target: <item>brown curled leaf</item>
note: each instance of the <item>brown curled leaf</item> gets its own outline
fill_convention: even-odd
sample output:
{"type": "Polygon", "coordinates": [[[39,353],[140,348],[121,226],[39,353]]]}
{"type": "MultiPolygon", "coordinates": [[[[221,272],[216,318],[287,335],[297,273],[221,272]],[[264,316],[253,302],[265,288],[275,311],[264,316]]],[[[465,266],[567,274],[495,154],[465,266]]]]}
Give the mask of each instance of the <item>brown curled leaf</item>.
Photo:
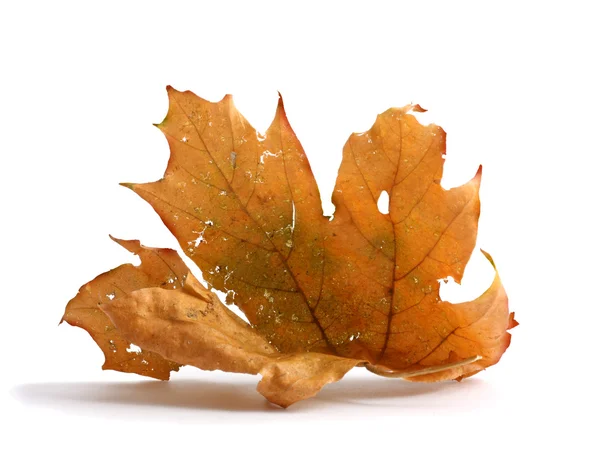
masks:
{"type": "MultiPolygon", "coordinates": [[[[390,109],[379,115],[371,130],[351,136],[344,147],[343,157],[332,199],[336,209],[332,221],[323,216],[318,189],[304,151],[291,128],[280,98],[274,120],[262,137],[235,108],[230,95],[215,103],[169,88],[169,112],[159,127],[164,133],[172,152],[164,178],[154,183],[127,185],[152,205],[188,255],[201,268],[208,284],[229,294],[228,301],[236,304],[260,333],[282,352],[317,351],[366,361],[384,368],[399,370],[442,365],[472,357],[469,341],[485,340],[490,330],[465,340],[457,337],[460,319],[480,304],[443,304],[439,297],[440,280],[450,276],[459,283],[476,241],[481,170],[467,184],[448,190],[441,187],[445,148],[445,133],[439,126],[419,124],[413,113],[425,110],[418,105],[390,109]],[[389,214],[380,213],[376,202],[384,191],[389,194],[389,214]]],[[[508,309],[497,310],[478,326],[507,331],[508,309]]],[[[499,357],[507,344],[499,342],[490,354],[499,357]]],[[[495,358],[476,363],[477,368],[495,363],[495,358]]]]}
{"type": "MultiPolygon", "coordinates": [[[[441,186],[446,145],[444,130],[436,125],[421,125],[414,114],[426,111],[419,104],[384,111],[368,131],[351,135],[343,149],[343,156],[332,199],[336,211],[331,219],[323,215],[319,192],[304,151],[290,126],[280,97],[274,120],[264,135],[259,134],[236,109],[230,95],[211,103],[190,92],[179,92],[168,86],[169,112],[159,127],[166,136],[171,153],[164,177],[155,183],[124,184],[150,203],[186,253],[199,266],[209,286],[227,293],[227,302],[236,304],[250,320],[251,328],[223,306],[208,289],[196,281],[170,291],[153,282],[127,291],[129,295],[102,303],[125,338],[174,362],[210,369],[263,374],[258,391],[282,407],[315,394],[325,383],[339,379],[357,362],[378,375],[424,381],[466,378],[498,362],[511,341],[508,330],[517,324],[498,274],[490,288],[476,300],[457,304],[443,302],[439,297],[440,280],[451,277],[459,284],[475,244],[480,209],[479,190],[482,168],[464,185],[447,190],[441,186]],[[388,213],[379,211],[378,201],[385,191],[389,198],[388,213]]],[[[108,272],[103,285],[121,274],[108,272]]],[[[88,298],[85,306],[96,307],[88,298]]]]}
{"type": "Polygon", "coordinates": [[[186,266],[174,250],[144,247],[136,240],[121,240],[110,237],[116,242],[131,252],[139,256],[141,260],[140,266],[125,264],[100,275],[80,288],[78,293],[67,305],[62,321],[86,330],[102,350],[105,356],[103,369],[135,373],[167,381],[171,371],[179,370],[179,364],[166,360],[154,352],[143,350],[141,352],[129,351],[131,342],[126,340],[115,328],[106,315],[98,308],[98,304],[106,300],[119,299],[136,290],[151,287],[163,287],[169,289],[181,286],[188,271],[186,266]]]}
{"type": "Polygon", "coordinates": [[[314,396],[325,384],[339,380],[360,361],[318,353],[281,354],[251,327],[226,308],[214,294],[202,286],[189,274],[183,291],[173,291],[157,288],[141,289],[121,298],[104,302],[100,306],[125,338],[176,362],[192,365],[202,369],[264,375],[257,388],[269,401],[284,407],[303,399],[314,396]]]}

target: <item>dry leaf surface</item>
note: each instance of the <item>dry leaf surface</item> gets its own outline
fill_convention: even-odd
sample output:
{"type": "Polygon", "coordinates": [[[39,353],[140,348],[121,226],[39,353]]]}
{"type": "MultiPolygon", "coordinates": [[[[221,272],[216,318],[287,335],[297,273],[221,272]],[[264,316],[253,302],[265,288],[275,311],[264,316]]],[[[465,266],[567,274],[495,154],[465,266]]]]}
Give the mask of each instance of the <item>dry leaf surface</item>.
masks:
{"type": "MultiPolygon", "coordinates": [[[[141,267],[122,266],[95,279],[68,305],[65,320],[87,329],[109,357],[105,339],[94,332],[115,325],[119,340],[137,344],[157,358],[155,369],[187,363],[208,370],[216,369],[264,375],[258,390],[270,400],[283,406],[313,395],[326,383],[340,379],[352,366],[361,365],[378,374],[422,381],[462,379],[498,362],[511,340],[507,330],[516,325],[498,274],[489,289],[475,301],[453,304],[439,300],[439,280],[452,276],[459,283],[476,241],[481,170],[468,183],[447,191],[440,186],[445,152],[445,133],[439,126],[419,124],[413,113],[423,111],[417,104],[381,113],[369,131],[351,136],[343,149],[343,158],[332,199],[336,209],[333,218],[324,217],[318,189],[305,154],[286,117],[281,98],[274,119],[264,136],[258,133],[235,108],[230,95],[215,103],[169,88],[169,112],[160,125],[172,151],[164,178],[154,183],[125,184],[152,205],[188,256],[197,264],[209,286],[227,293],[227,302],[236,304],[247,316],[251,327],[235,316],[205,286],[189,277],[184,285],[187,269],[172,250],[151,251],[167,256],[174,267],[170,274],[143,262],[141,267]],[[131,275],[145,274],[145,282],[134,280],[119,297],[104,297],[115,278],[127,279],[131,275]],[[382,192],[389,194],[389,214],[381,213],[376,204],[382,192]],[[96,313],[92,321],[73,310],[82,303],[96,313]],[[181,284],[165,287],[176,275],[181,284]],[[107,316],[96,308],[99,299],[107,316]]],[[[150,374],[136,364],[124,369],[164,379],[164,373],[150,374]]]]}
{"type": "Polygon", "coordinates": [[[164,287],[170,290],[182,285],[188,269],[174,250],[142,247],[137,240],[127,240],[112,239],[131,252],[139,256],[141,260],[141,266],[125,264],[100,275],[80,288],[78,294],[68,303],[62,321],[85,329],[103,351],[106,359],[102,369],[136,373],[163,380],[168,380],[172,370],[178,370],[180,366],[151,351],[144,350],[140,353],[127,350],[134,350],[131,345],[115,327],[109,319],[99,308],[99,304],[106,300],[117,300],[137,290],[152,287],[164,287]]]}
{"type": "Polygon", "coordinates": [[[310,353],[282,354],[253,329],[222,304],[215,294],[207,289],[189,273],[182,290],[170,290],[158,288],[149,288],[136,291],[124,297],[103,303],[99,306],[128,340],[181,364],[197,366],[201,369],[264,375],[257,389],[273,403],[286,407],[295,402],[314,395],[327,383],[339,380],[360,361],[321,353],[310,353]]]}

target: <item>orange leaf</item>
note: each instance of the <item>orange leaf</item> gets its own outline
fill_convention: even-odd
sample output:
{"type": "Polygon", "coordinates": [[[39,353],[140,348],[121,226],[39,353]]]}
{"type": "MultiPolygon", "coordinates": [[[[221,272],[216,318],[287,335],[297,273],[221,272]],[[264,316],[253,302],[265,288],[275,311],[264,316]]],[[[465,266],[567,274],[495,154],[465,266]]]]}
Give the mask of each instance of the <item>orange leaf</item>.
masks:
{"type": "Polygon", "coordinates": [[[167,87],[170,103],[166,118],[159,126],[167,138],[172,153],[164,177],[155,183],[125,184],[151,204],[189,257],[199,266],[208,285],[227,293],[227,300],[241,308],[254,328],[250,329],[219,303],[209,291],[196,282],[194,295],[182,290],[142,289],[103,306],[124,336],[170,360],[199,367],[264,374],[259,389],[269,399],[284,406],[314,394],[324,383],[339,379],[353,365],[362,364],[379,375],[425,381],[466,378],[497,362],[510,343],[509,329],[516,325],[498,275],[489,289],[475,301],[453,304],[439,300],[439,280],[451,276],[459,283],[475,244],[479,211],[479,187],[482,168],[467,184],[447,191],[440,186],[445,152],[445,132],[438,126],[420,124],[412,113],[426,111],[417,104],[381,113],[370,131],[352,135],[344,147],[343,158],[332,199],[336,209],[332,219],[323,216],[319,192],[304,152],[287,119],[281,98],[273,122],[262,137],[235,108],[230,95],[215,103],[167,87]],[[166,300],[180,313],[186,303],[218,307],[220,315],[189,323],[169,321],[159,309],[135,325],[139,306],[165,306],[166,300]],[[189,350],[155,331],[160,328],[191,337],[189,350]],[[376,205],[382,192],[389,194],[389,213],[381,213],[376,205]],[[228,334],[239,326],[238,336],[228,334]],[[118,312],[111,306],[122,306],[118,312]]]}
{"type": "Polygon", "coordinates": [[[152,351],[129,352],[130,344],[115,328],[106,315],[99,309],[98,304],[106,300],[119,299],[139,289],[151,287],[162,287],[170,289],[182,285],[188,269],[174,250],[142,247],[137,240],[122,240],[112,239],[141,258],[141,265],[137,267],[130,264],[125,264],[100,275],[80,288],[78,294],[68,303],[62,321],[86,330],[102,350],[106,360],[102,369],[136,373],[168,381],[170,371],[179,369],[180,365],[166,360],[152,351]]]}
{"type": "Polygon", "coordinates": [[[254,374],[261,373],[263,377],[258,386],[258,390],[273,403],[286,407],[295,402],[315,395],[324,385],[342,378],[348,370],[357,365],[360,361],[319,353],[299,353],[288,355],[281,354],[261,336],[224,306],[215,295],[204,287],[190,274],[182,290],[176,291],[157,288],[141,289],[121,298],[101,303],[101,307],[121,333],[129,340],[182,364],[190,364],[205,370],[217,370],[254,374]]]}

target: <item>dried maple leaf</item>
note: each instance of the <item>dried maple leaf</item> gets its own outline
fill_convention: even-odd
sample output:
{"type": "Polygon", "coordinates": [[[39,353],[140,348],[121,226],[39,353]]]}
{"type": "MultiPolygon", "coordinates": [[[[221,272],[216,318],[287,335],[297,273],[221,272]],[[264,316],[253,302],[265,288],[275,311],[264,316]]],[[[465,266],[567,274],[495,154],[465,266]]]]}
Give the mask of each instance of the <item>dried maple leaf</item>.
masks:
{"type": "MultiPolygon", "coordinates": [[[[475,243],[479,213],[479,186],[481,170],[467,184],[447,191],[440,186],[445,150],[445,131],[434,125],[422,126],[410,112],[424,111],[418,104],[383,112],[369,131],[352,135],[346,144],[333,198],[336,209],[332,220],[323,215],[318,188],[303,150],[287,120],[281,98],[273,122],[262,137],[234,107],[230,95],[215,103],[168,87],[170,106],[165,120],[158,126],[166,136],[172,152],[164,178],[154,183],[126,185],[150,203],[177,239],[185,253],[199,266],[209,286],[227,293],[227,302],[234,303],[247,315],[251,328],[233,314],[208,290],[192,278],[170,290],[161,287],[156,271],[143,261],[137,272],[152,273],[151,281],[134,283],[118,300],[101,299],[112,279],[111,271],[88,284],[123,338],[159,355],[155,370],[169,360],[206,369],[263,374],[258,390],[270,400],[284,406],[315,394],[325,383],[338,380],[354,365],[363,365],[376,374],[422,381],[466,378],[497,362],[510,343],[509,329],[516,325],[498,275],[488,290],[475,301],[453,304],[439,300],[439,280],[451,276],[459,283],[475,243]],[[376,202],[383,191],[389,193],[389,214],[380,213],[376,202]]],[[[92,331],[97,324],[72,321],[76,298],[69,305],[64,319],[92,331]]],[[[110,328],[109,319],[92,306],[98,314],[94,321],[110,328]]],[[[172,283],[174,274],[183,282],[184,269],[165,274],[172,283]]],[[[184,265],[168,250],[151,250],[170,256],[177,265],[184,265]]],[[[124,370],[160,377],[138,368],[137,364],[124,370]]],[[[105,350],[107,339],[91,333],[105,350]]],[[[91,306],[93,296],[83,304],[91,306]]]]}

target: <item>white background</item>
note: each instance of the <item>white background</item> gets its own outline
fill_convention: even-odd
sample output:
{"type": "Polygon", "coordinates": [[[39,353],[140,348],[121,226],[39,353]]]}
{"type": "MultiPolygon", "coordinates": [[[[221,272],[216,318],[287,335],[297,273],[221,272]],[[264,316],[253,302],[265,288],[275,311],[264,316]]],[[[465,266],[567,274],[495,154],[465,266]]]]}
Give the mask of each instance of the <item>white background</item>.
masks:
{"type": "MultiPolygon", "coordinates": [[[[434,450],[486,450],[557,446],[579,451],[597,450],[598,362],[598,194],[600,73],[598,65],[600,34],[594,2],[487,2],[432,4],[426,2],[298,3],[162,2],[99,2],[4,2],[0,8],[0,108],[2,283],[2,379],[3,450],[134,450],[234,450],[434,450]],[[351,132],[367,130],[381,110],[415,101],[431,111],[419,118],[440,124],[448,133],[448,156],[443,184],[447,187],[465,182],[483,163],[482,208],[479,244],[494,256],[521,326],[514,330],[513,342],[500,364],[462,383],[423,385],[379,378],[357,370],[312,399],[283,410],[268,405],[254,389],[258,377],[229,375],[185,368],[168,384],[102,370],[103,355],[84,331],[59,323],[66,303],[82,284],[102,272],[133,259],[107,237],[140,238],[147,246],[178,246],[147,203],[117,183],[160,179],[168,157],[167,142],[153,123],[161,122],[167,110],[167,83],[214,101],[231,92],[236,105],[260,131],[269,126],[280,90],[290,120],[311,161],[327,209],[344,142],[351,132]]],[[[456,301],[478,295],[492,275],[477,255],[460,290],[445,289],[445,296],[456,301]]]]}

